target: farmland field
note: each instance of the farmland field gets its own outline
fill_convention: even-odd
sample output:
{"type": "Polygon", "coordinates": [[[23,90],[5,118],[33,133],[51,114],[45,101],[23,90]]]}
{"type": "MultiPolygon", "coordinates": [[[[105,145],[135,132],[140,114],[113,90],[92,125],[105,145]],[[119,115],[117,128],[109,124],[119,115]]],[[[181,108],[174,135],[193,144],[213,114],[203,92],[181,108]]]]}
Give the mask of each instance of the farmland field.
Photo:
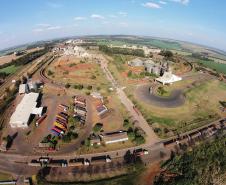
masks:
{"type": "Polygon", "coordinates": [[[8,74],[12,74],[16,72],[19,67],[14,65],[10,65],[10,66],[0,69],[0,72],[3,72],[8,74]]]}
{"type": "Polygon", "coordinates": [[[200,60],[199,63],[200,63],[206,67],[210,68],[217,71],[218,72],[226,74],[226,64],[221,63],[217,63],[213,61],[200,60]]]}
{"type": "Polygon", "coordinates": [[[136,39],[138,40],[120,39],[111,40],[99,39],[101,40],[96,40],[97,44],[108,45],[112,45],[110,44],[117,46],[121,46],[125,44],[128,45],[138,45],[136,46],[143,45],[150,46],[164,49],[175,50],[181,50],[181,45],[177,42],[163,40],[151,39],[136,39]]]}

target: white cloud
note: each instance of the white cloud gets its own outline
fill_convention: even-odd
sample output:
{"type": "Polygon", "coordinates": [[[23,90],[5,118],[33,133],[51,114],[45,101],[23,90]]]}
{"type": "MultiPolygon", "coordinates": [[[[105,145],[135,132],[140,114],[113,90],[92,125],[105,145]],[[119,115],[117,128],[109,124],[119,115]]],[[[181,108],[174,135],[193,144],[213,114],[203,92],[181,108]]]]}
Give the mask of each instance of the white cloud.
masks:
{"type": "Polygon", "coordinates": [[[128,23],[124,22],[120,22],[119,25],[123,27],[128,27],[128,23]]]}
{"type": "Polygon", "coordinates": [[[56,30],[61,29],[61,26],[51,26],[46,28],[48,29],[46,30],[56,30]]]}
{"type": "Polygon", "coordinates": [[[39,23],[41,24],[36,24],[37,27],[50,27],[52,25],[44,23],[39,23]]]}
{"type": "Polygon", "coordinates": [[[147,8],[160,9],[161,7],[159,4],[151,2],[148,2],[141,5],[147,8]]]}
{"type": "Polygon", "coordinates": [[[103,21],[102,24],[109,24],[111,22],[107,21],[103,21]]]}
{"type": "Polygon", "coordinates": [[[159,3],[164,5],[168,3],[164,1],[159,1],[159,3]]]}
{"type": "Polygon", "coordinates": [[[105,19],[104,16],[97,14],[93,14],[89,17],[96,19],[105,19]]]}
{"type": "Polygon", "coordinates": [[[31,31],[36,32],[42,32],[52,30],[57,30],[61,29],[61,26],[54,26],[49,24],[43,23],[39,24],[36,24],[34,29],[31,31]]]}
{"type": "Polygon", "coordinates": [[[109,15],[110,18],[117,18],[119,16],[117,16],[113,14],[109,15]]]}
{"type": "Polygon", "coordinates": [[[41,28],[36,28],[31,31],[36,32],[43,32],[45,30],[41,28]]]}
{"type": "Polygon", "coordinates": [[[75,17],[74,20],[77,21],[82,21],[88,19],[86,17],[82,17],[78,16],[79,17],[75,17]]]}
{"type": "Polygon", "coordinates": [[[186,5],[191,1],[189,0],[169,0],[177,3],[180,3],[184,5],[186,5]]]}
{"type": "Polygon", "coordinates": [[[51,8],[58,8],[62,7],[62,4],[61,4],[54,2],[48,2],[46,3],[48,7],[49,6],[51,8]]]}
{"type": "Polygon", "coordinates": [[[126,12],[121,12],[121,11],[117,13],[122,16],[127,16],[129,14],[126,12]]]}

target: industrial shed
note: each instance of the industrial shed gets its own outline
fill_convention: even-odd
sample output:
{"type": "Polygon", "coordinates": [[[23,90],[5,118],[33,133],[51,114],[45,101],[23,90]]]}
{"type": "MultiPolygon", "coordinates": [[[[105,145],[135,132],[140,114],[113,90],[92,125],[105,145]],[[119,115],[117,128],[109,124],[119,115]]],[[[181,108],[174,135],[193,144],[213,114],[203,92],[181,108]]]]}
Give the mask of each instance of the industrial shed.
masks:
{"type": "Polygon", "coordinates": [[[114,133],[101,135],[100,136],[105,143],[106,144],[110,144],[120,142],[127,141],[128,139],[127,132],[116,132],[118,133],[114,133]]]}
{"type": "Polygon", "coordinates": [[[15,112],[12,115],[10,119],[10,126],[13,128],[27,128],[32,114],[41,116],[41,115],[43,111],[43,107],[35,107],[37,106],[37,102],[39,97],[39,93],[28,93],[30,94],[25,94],[23,98],[16,108],[15,112]]]}
{"type": "Polygon", "coordinates": [[[19,89],[19,94],[24,94],[29,92],[29,89],[27,84],[20,84],[19,89]]]}

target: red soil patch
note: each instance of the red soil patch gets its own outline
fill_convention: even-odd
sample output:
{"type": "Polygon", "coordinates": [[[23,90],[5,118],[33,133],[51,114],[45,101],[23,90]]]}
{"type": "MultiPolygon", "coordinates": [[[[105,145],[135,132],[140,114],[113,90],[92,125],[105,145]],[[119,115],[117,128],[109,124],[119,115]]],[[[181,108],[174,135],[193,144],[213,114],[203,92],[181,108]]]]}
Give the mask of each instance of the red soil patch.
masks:
{"type": "Polygon", "coordinates": [[[147,171],[144,175],[142,179],[143,180],[141,180],[144,185],[153,185],[153,183],[155,176],[159,174],[161,169],[160,170],[160,165],[159,163],[155,163],[151,165],[149,165],[151,166],[147,168],[147,171]]]}
{"type": "Polygon", "coordinates": [[[59,68],[64,71],[69,71],[69,72],[77,70],[92,70],[90,69],[94,68],[94,64],[91,64],[83,63],[81,64],[76,64],[75,66],[71,66],[71,67],[68,65],[60,65],[59,68]]]}

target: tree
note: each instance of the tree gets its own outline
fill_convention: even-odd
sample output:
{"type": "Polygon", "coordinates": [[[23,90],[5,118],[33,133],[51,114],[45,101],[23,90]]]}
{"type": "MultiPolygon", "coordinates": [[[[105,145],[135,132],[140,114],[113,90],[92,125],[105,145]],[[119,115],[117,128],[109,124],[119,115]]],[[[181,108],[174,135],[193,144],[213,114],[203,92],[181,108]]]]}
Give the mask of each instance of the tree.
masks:
{"type": "Polygon", "coordinates": [[[85,138],[84,144],[86,147],[90,147],[91,143],[89,138],[87,138],[86,140],[85,138]]]}
{"type": "Polygon", "coordinates": [[[139,145],[145,143],[145,140],[143,136],[136,136],[135,139],[136,144],[139,145]]]}
{"type": "Polygon", "coordinates": [[[134,141],[135,137],[135,133],[133,132],[128,132],[127,134],[129,139],[132,141],[134,141]]]}
{"type": "Polygon", "coordinates": [[[132,77],[132,71],[130,70],[127,74],[128,77],[132,77]]]}
{"type": "Polygon", "coordinates": [[[161,55],[167,58],[168,59],[172,57],[173,57],[173,53],[171,51],[167,50],[161,50],[160,55],[161,55]]]}
{"type": "Polygon", "coordinates": [[[48,70],[47,75],[50,76],[54,74],[51,70],[48,70]]]}
{"type": "Polygon", "coordinates": [[[102,123],[95,123],[97,124],[93,127],[93,131],[96,133],[100,131],[102,129],[103,125],[102,123]]]}
{"type": "Polygon", "coordinates": [[[66,85],[65,83],[65,88],[70,88],[71,85],[68,83],[66,85]]]}

